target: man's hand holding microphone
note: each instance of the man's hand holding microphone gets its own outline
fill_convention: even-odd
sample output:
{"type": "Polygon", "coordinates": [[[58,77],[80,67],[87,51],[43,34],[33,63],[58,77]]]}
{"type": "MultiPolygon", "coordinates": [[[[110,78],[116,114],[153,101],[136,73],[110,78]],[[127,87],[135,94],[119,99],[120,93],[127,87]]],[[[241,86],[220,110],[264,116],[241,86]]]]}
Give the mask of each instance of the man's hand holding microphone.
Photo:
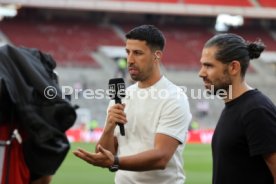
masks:
{"type": "MultiPolygon", "coordinates": [[[[125,105],[126,104],[121,104],[120,103],[113,105],[108,111],[107,120],[104,131],[111,131],[113,132],[116,126],[117,125],[118,125],[124,128],[124,124],[127,123],[126,115],[124,111],[125,105]]],[[[125,135],[124,129],[122,134],[122,130],[120,135],[125,135]]],[[[121,130],[121,128],[119,129],[121,130]]]]}
{"type": "Polygon", "coordinates": [[[116,157],[117,148],[114,147],[114,141],[116,144],[116,139],[114,139],[114,130],[118,124],[120,128],[120,134],[125,137],[125,132],[124,125],[127,121],[126,115],[124,111],[125,105],[121,103],[121,98],[125,97],[125,84],[123,78],[116,78],[114,79],[110,79],[109,84],[109,93],[111,100],[115,100],[115,104],[109,108],[106,122],[103,134],[107,136],[102,136],[102,137],[98,144],[96,148],[96,153],[88,152],[80,148],[73,152],[75,156],[76,156],[95,166],[107,168],[111,171],[117,171],[119,167],[119,160],[117,156],[116,157]],[[105,145],[106,146],[102,146],[101,143],[105,145]]]}

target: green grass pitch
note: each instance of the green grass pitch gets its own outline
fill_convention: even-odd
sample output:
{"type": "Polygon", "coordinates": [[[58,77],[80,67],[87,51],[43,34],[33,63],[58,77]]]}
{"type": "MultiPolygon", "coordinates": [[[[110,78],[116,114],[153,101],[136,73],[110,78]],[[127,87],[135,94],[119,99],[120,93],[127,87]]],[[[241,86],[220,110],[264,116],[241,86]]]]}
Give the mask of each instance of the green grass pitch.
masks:
{"type": "MultiPolygon", "coordinates": [[[[72,151],[79,147],[88,150],[94,151],[94,144],[80,143],[72,143],[71,149],[63,163],[57,172],[53,177],[52,184],[111,184],[115,182],[113,182],[114,174],[110,172],[106,169],[95,167],[81,160],[73,155],[72,151]]],[[[209,144],[187,144],[183,154],[184,159],[184,163],[185,173],[187,178],[185,184],[211,184],[212,166],[211,149],[209,144]]]]}

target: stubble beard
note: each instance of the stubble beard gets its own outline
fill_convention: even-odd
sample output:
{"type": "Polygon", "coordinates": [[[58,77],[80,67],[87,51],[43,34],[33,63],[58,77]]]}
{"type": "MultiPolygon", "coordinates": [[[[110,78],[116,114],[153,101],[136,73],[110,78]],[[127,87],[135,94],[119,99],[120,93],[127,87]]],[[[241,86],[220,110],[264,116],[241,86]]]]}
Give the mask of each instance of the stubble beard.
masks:
{"type": "Polygon", "coordinates": [[[225,69],[223,72],[224,76],[220,79],[212,83],[212,84],[210,88],[212,89],[208,89],[208,94],[213,95],[217,95],[223,98],[225,98],[229,93],[230,86],[232,85],[232,81],[228,74],[227,70],[225,69]],[[224,94],[224,96],[223,96],[220,94],[224,94]],[[225,92],[223,93],[220,92],[225,92]]]}

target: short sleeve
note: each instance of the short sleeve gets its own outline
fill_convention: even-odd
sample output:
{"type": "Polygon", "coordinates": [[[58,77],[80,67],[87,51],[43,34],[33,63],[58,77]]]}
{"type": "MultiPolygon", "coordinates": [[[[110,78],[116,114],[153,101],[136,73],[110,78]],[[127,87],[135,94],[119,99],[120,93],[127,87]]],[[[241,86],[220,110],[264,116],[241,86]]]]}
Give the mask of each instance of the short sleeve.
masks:
{"type": "Polygon", "coordinates": [[[251,156],[264,154],[271,153],[276,151],[276,113],[271,110],[264,108],[258,108],[260,109],[255,109],[251,111],[246,115],[244,123],[245,127],[246,137],[248,141],[250,153],[251,156]]]}
{"type": "Polygon", "coordinates": [[[185,142],[188,128],[192,116],[191,115],[188,100],[186,96],[182,97],[184,98],[168,99],[162,109],[160,118],[156,133],[161,133],[172,137],[183,143],[185,142]]]}

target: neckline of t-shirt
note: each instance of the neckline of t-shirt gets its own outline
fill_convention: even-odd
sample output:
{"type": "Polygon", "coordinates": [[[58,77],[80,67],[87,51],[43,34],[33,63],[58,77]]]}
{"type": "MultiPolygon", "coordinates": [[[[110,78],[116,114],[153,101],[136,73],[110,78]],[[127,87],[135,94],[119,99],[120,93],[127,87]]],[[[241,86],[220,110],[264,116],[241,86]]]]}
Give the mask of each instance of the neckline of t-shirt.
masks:
{"type": "Polygon", "coordinates": [[[143,91],[147,91],[152,89],[153,88],[157,88],[162,82],[163,81],[165,80],[165,76],[161,76],[161,77],[157,82],[150,86],[146,88],[140,88],[138,85],[138,81],[136,84],[137,89],[143,91]]]}
{"type": "Polygon", "coordinates": [[[250,90],[249,90],[245,92],[238,97],[226,103],[225,102],[226,107],[229,107],[242,101],[248,96],[254,95],[258,90],[259,89],[252,89],[250,90]]]}

